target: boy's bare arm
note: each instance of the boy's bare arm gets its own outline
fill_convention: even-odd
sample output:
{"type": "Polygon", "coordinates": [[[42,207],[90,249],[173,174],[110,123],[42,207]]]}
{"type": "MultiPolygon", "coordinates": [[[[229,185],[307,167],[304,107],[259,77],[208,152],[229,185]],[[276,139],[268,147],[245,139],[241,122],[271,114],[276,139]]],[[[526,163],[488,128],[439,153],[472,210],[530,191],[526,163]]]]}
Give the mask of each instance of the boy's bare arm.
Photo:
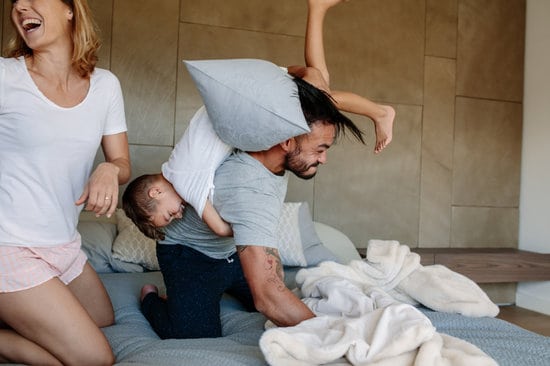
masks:
{"type": "Polygon", "coordinates": [[[224,237],[233,235],[232,228],[228,223],[224,221],[216,210],[213,206],[207,199],[205,207],[203,211],[202,219],[214,233],[220,236],[224,237]]]}

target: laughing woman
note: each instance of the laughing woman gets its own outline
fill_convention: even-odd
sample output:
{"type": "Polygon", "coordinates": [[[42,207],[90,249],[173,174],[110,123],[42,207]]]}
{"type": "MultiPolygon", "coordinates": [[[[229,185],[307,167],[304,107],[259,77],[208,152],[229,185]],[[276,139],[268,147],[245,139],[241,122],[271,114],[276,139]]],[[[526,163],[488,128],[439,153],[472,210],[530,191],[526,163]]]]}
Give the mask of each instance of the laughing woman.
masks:
{"type": "Polygon", "coordinates": [[[11,19],[17,33],[7,49],[7,58],[0,58],[0,362],[51,365],[108,365],[114,362],[112,351],[100,328],[112,324],[114,319],[112,306],[105,289],[80,248],[81,239],[76,227],[80,211],[84,208],[98,215],[112,215],[117,205],[119,185],[129,180],[130,168],[122,92],[118,81],[110,72],[96,68],[98,41],[88,5],[85,0],[12,0],[11,19]],[[95,154],[100,144],[106,159],[92,172],[95,154]]]}

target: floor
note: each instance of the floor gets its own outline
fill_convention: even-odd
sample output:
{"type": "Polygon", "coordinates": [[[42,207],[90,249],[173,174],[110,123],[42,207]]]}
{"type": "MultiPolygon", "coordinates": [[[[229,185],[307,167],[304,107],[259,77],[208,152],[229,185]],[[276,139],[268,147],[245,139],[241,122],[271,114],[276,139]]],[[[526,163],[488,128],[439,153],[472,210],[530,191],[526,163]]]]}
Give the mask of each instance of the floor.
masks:
{"type": "Polygon", "coordinates": [[[550,337],[550,316],[515,306],[501,306],[499,315],[497,317],[536,333],[550,337]]]}

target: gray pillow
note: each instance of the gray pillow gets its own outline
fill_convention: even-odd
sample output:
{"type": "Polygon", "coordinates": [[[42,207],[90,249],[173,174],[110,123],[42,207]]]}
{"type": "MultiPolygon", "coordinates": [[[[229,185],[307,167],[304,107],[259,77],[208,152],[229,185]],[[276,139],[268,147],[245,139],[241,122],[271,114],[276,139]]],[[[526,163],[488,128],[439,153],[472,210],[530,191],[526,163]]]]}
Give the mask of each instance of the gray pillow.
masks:
{"type": "Polygon", "coordinates": [[[316,265],[324,261],[334,261],[339,262],[339,258],[323,244],[316,231],[307,202],[303,202],[299,209],[300,234],[305,258],[308,266],[316,265]]]}
{"type": "Polygon", "coordinates": [[[296,266],[305,267],[315,265],[324,261],[338,261],[338,257],[322,244],[321,240],[317,234],[307,202],[285,202],[281,214],[277,229],[278,243],[278,249],[283,265],[288,266],[296,266]]]}
{"type": "Polygon", "coordinates": [[[302,111],[297,91],[297,86],[289,75],[279,67],[269,61],[253,59],[229,59],[225,60],[212,60],[184,61],[201,95],[216,132],[224,142],[244,151],[259,151],[266,150],[290,138],[310,131],[302,111]]]}
{"type": "Polygon", "coordinates": [[[104,273],[113,272],[110,262],[112,244],[117,232],[116,225],[104,222],[80,221],[78,224],[77,229],[81,236],[82,244],[82,249],[86,254],[91,265],[98,273],[104,273]]]}
{"type": "Polygon", "coordinates": [[[76,227],[81,236],[82,249],[88,257],[88,261],[97,273],[124,272],[143,272],[144,270],[142,266],[132,263],[123,262],[112,257],[112,245],[117,233],[117,229],[116,224],[110,222],[96,221],[80,221],[76,227]]]}

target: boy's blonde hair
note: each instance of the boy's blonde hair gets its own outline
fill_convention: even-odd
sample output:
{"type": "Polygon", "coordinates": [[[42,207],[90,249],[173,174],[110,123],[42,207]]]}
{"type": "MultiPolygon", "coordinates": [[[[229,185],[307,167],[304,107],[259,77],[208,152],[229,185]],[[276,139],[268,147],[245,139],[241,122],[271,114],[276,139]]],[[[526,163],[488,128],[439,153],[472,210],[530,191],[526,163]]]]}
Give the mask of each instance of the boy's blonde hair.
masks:
{"type": "MultiPolygon", "coordinates": [[[[83,78],[88,78],[93,71],[98,60],[97,54],[100,44],[98,33],[98,29],[93,19],[91,11],[86,0],[58,0],[63,2],[70,7],[73,13],[71,38],[73,43],[72,65],[83,78]]],[[[15,36],[9,41],[6,50],[7,57],[12,57],[29,56],[33,55],[33,50],[29,48],[21,36],[16,32],[15,36]]]]}

